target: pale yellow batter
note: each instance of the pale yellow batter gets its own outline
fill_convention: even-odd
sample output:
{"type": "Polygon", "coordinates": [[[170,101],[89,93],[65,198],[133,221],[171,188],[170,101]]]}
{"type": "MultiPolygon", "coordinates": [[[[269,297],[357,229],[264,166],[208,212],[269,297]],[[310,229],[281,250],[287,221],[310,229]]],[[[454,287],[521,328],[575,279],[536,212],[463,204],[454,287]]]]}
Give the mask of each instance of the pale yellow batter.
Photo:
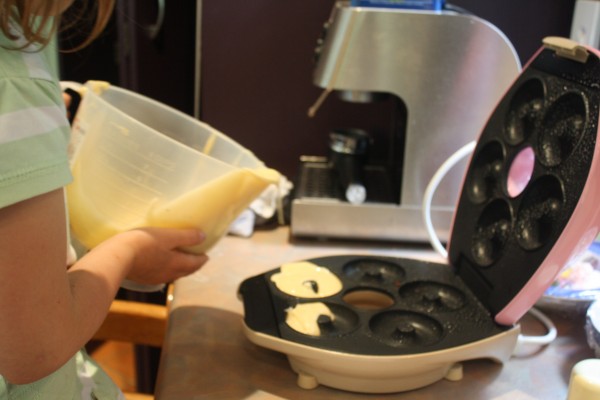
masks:
{"type": "Polygon", "coordinates": [[[281,267],[281,272],[275,274],[271,277],[271,281],[276,285],[278,289],[287,294],[292,296],[304,298],[318,298],[330,296],[339,292],[342,288],[342,284],[338,277],[328,269],[306,261],[283,264],[281,267]]]}
{"type": "Polygon", "coordinates": [[[326,305],[320,302],[316,302],[314,303],[310,303],[298,304],[296,307],[287,309],[286,324],[296,331],[307,335],[316,336],[320,336],[321,332],[318,323],[317,323],[319,316],[324,315],[329,316],[333,322],[334,318],[334,315],[326,305]]]}

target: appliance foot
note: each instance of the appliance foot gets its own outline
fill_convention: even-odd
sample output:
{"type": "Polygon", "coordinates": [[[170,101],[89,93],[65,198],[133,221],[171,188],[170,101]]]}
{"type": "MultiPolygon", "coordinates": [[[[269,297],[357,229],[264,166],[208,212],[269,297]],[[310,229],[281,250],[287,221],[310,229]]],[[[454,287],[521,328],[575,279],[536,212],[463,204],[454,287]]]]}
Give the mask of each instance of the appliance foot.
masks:
{"type": "Polygon", "coordinates": [[[297,382],[298,386],[304,389],[313,389],[317,387],[318,383],[317,379],[313,376],[302,373],[299,373],[297,382]]]}
{"type": "Polygon", "coordinates": [[[463,367],[462,363],[455,363],[455,364],[451,366],[444,378],[447,380],[452,381],[458,381],[462,380],[463,376],[463,367]]]}

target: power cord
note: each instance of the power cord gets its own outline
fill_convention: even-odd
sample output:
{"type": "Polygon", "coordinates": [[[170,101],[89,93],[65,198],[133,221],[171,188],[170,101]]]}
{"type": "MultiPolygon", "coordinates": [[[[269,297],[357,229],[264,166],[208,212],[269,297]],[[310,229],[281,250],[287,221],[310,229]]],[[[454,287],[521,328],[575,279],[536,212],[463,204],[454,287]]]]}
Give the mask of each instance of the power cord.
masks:
{"type": "Polygon", "coordinates": [[[542,312],[535,308],[531,308],[528,312],[530,314],[540,321],[543,324],[547,331],[546,335],[540,336],[531,336],[519,335],[518,343],[521,344],[546,345],[552,342],[557,336],[557,330],[555,326],[551,320],[542,312]]]}
{"type": "Polygon", "coordinates": [[[439,239],[435,231],[431,218],[431,206],[433,197],[440,183],[447,173],[451,169],[460,161],[467,156],[471,154],[474,150],[476,142],[472,141],[462,147],[452,155],[440,166],[431,179],[426,188],[424,195],[422,206],[422,215],[430,242],[433,248],[446,260],[448,256],[447,251],[439,239]]]}
{"type": "MultiPolygon", "coordinates": [[[[463,146],[442,163],[429,182],[424,193],[422,205],[422,215],[423,219],[430,243],[436,252],[441,255],[444,259],[448,258],[447,250],[441,242],[435,231],[431,217],[431,207],[433,197],[441,181],[446,175],[459,161],[473,153],[476,145],[476,141],[472,141],[463,146]]],[[[542,336],[527,336],[520,334],[518,340],[518,345],[525,344],[546,345],[552,342],[557,336],[557,331],[555,325],[544,313],[532,307],[528,312],[542,323],[547,330],[547,334],[542,336]]]]}

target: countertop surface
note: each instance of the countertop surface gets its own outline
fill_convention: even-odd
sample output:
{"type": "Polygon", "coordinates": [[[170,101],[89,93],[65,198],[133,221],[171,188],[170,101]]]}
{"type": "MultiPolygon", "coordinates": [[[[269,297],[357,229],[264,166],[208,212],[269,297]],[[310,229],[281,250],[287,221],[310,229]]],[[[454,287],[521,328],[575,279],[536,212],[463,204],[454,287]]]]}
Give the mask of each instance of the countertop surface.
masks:
{"type": "MultiPolygon", "coordinates": [[[[458,381],[441,380],[420,389],[392,394],[359,394],[331,388],[321,385],[310,391],[297,386],[297,374],[293,372],[285,355],[253,344],[246,337],[243,331],[243,305],[237,294],[238,287],[245,279],[272,270],[283,263],[330,255],[349,254],[376,255],[423,259],[429,261],[443,262],[428,246],[308,240],[291,240],[288,228],[278,228],[270,231],[256,231],[251,239],[226,236],[209,252],[210,260],[201,270],[176,282],[169,315],[168,329],[162,353],[155,396],[159,400],[211,399],[346,399],[371,398],[428,399],[450,398],[523,400],[528,399],[566,399],[571,368],[579,361],[593,356],[593,351],[587,346],[584,328],[584,316],[546,311],[558,329],[558,338],[550,345],[542,347],[530,345],[516,350],[514,356],[503,365],[489,360],[473,360],[463,362],[464,378],[458,381]]],[[[526,315],[520,323],[523,334],[538,335],[546,333],[540,323],[526,315]]]]}

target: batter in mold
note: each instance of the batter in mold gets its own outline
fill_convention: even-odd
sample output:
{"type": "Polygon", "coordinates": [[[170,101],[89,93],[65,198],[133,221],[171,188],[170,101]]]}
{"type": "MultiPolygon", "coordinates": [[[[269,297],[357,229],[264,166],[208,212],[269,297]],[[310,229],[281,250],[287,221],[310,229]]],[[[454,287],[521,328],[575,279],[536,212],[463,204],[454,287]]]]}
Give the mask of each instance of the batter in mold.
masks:
{"type": "Polygon", "coordinates": [[[321,332],[320,325],[325,322],[330,323],[335,319],[334,315],[326,305],[320,302],[309,303],[299,304],[292,308],[286,309],[286,324],[296,331],[307,335],[316,336],[320,336],[321,332]]]}
{"type": "Polygon", "coordinates": [[[330,296],[339,292],[342,288],[342,284],[338,277],[328,269],[317,265],[311,262],[303,261],[284,264],[280,267],[280,272],[273,275],[271,280],[279,290],[289,295],[302,298],[320,298],[330,296]]]}

